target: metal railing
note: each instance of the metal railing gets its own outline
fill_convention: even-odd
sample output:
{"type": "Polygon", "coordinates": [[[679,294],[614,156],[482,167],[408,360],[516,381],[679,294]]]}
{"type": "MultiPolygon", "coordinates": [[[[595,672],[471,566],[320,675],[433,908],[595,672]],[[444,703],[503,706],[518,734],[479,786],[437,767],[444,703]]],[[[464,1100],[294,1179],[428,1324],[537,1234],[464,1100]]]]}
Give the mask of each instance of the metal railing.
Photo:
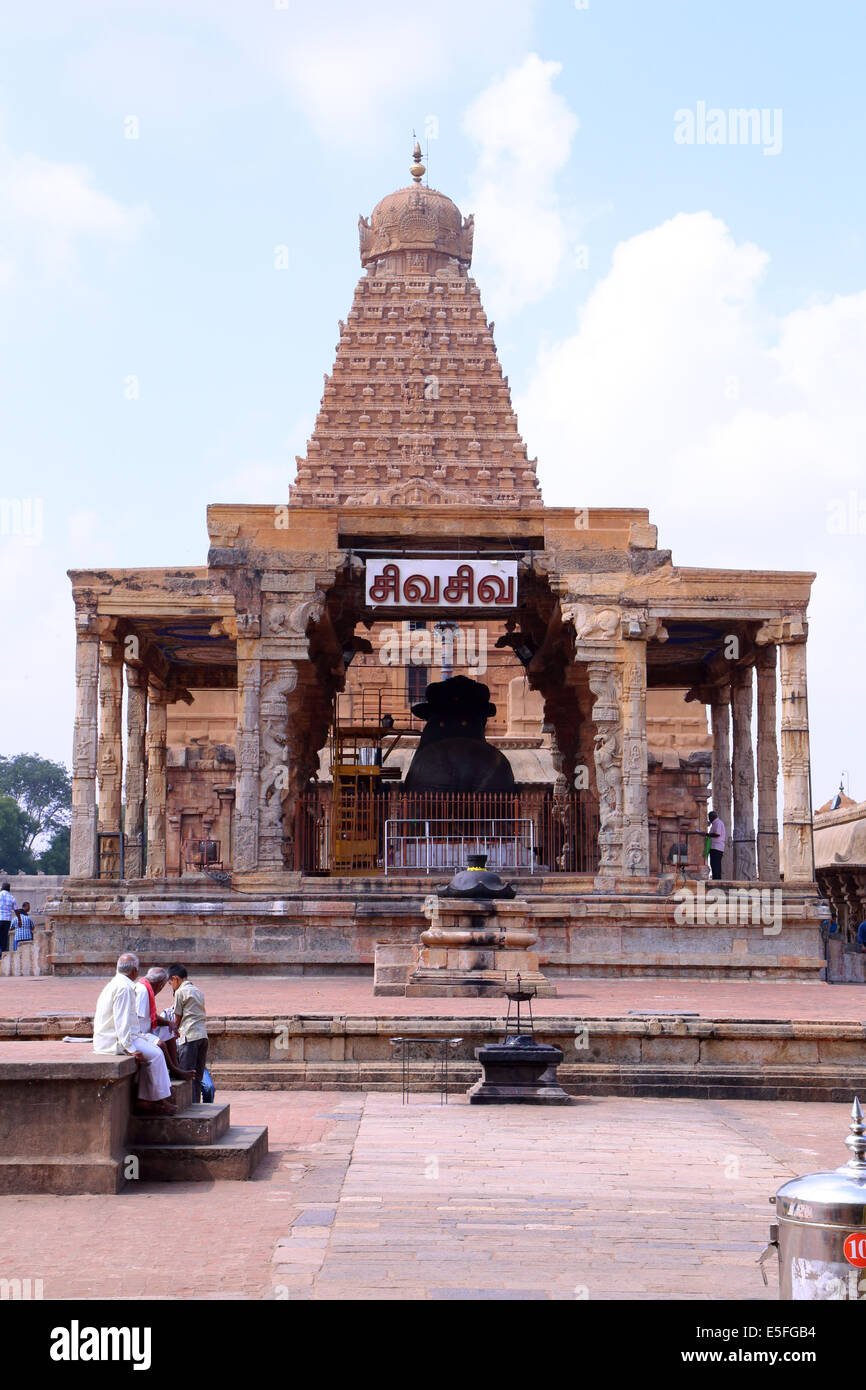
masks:
{"type": "MultiPolygon", "coordinates": [[[[371,850],[366,865],[351,864],[344,873],[427,873],[428,851],[431,870],[463,867],[463,862],[454,862],[458,853],[488,853],[490,866],[522,874],[537,873],[595,874],[598,866],[598,806],[595,797],[586,791],[557,796],[545,788],[513,793],[406,793],[399,787],[371,784],[363,806],[371,850]]],[[[339,872],[333,851],[331,787],[324,785],[309,788],[296,799],[290,860],[296,870],[313,875],[339,872]]]]}
{"type": "Polygon", "coordinates": [[[533,820],[527,819],[450,821],[428,819],[422,822],[404,819],[386,820],[384,828],[384,875],[402,870],[429,872],[442,869],[456,870],[466,866],[468,854],[486,854],[488,869],[525,870],[532,874],[536,868],[533,820]]]}

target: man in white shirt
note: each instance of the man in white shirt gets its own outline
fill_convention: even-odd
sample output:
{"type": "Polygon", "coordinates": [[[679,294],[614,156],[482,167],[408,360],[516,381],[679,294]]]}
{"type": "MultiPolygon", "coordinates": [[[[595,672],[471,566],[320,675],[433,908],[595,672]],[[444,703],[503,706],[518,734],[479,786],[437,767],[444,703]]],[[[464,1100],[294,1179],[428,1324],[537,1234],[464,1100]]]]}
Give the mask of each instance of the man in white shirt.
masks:
{"type": "Polygon", "coordinates": [[[708,831],[709,849],[709,856],[712,880],[722,880],[722,862],[726,844],[726,828],[723,822],[714,809],[710,809],[709,814],[709,827],[708,831]]]}
{"type": "Polygon", "coordinates": [[[103,989],[98,999],[94,1019],[93,1046],[96,1053],[127,1053],[141,1063],[138,1079],[138,1107],[146,1113],[175,1114],[178,1107],[170,1100],[171,1089],[165,1057],[154,1036],[143,1030],[138,1014],[134,982],[139,972],[139,960],[132,952],[119,956],[116,975],[103,989]]]}

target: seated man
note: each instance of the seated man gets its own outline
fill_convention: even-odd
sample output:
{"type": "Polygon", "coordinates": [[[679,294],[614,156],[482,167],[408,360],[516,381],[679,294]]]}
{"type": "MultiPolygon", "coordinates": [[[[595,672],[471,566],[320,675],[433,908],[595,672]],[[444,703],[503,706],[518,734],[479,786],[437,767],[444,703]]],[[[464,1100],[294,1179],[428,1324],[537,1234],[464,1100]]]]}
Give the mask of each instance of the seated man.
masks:
{"type": "Polygon", "coordinates": [[[140,1064],[138,1079],[138,1113],[176,1114],[177,1107],[170,1099],[171,1089],[165,1057],[154,1036],[140,1031],[134,982],[139,972],[139,960],[133,953],[124,953],[118,958],[116,974],[100,993],[95,1012],[93,1042],[95,1052],[132,1055],[140,1064]]]}
{"type": "Polygon", "coordinates": [[[193,1080],[196,1071],[182,1069],[178,1060],[176,1038],[178,1026],[174,1018],[174,1011],[159,1013],[156,1003],[156,997],[168,984],[168,973],[163,967],[154,966],[135,984],[136,1004],[140,1032],[154,1037],[165,1054],[170,1077],[182,1080],[193,1080]]]}

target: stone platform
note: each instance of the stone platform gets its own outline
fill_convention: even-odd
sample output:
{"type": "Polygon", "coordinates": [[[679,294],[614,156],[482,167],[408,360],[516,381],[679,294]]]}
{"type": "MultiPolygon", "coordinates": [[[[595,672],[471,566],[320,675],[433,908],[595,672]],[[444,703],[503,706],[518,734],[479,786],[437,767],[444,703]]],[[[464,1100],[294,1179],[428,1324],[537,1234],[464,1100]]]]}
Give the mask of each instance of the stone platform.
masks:
{"type": "MultiPolygon", "coordinates": [[[[308,878],[287,874],[251,893],[238,892],[206,879],[126,882],[71,882],[46,909],[48,967],[58,974],[107,974],[122,950],[133,949],[150,962],[181,958],[193,974],[225,971],[280,975],[329,973],[372,975],[377,946],[414,948],[426,926],[423,902],[439,885],[437,876],[414,878],[308,878]]],[[[592,877],[549,875],[515,879],[537,937],[540,968],[548,979],[640,977],[822,980],[826,965],[820,928],[824,911],[815,886],[785,887],[757,883],[725,885],[730,900],[725,924],[679,923],[677,889],[671,879],[634,880],[603,892],[592,877]],[[778,921],[762,921],[758,894],[778,903],[778,921]]]]}
{"type": "Polygon", "coordinates": [[[136,1064],[133,1057],[95,1054],[89,1046],[61,1041],[68,1030],[61,1028],[30,1039],[0,1040],[0,1195],[42,1193],[62,1196],[121,1192],[132,1182],[211,1182],[216,1179],[248,1179],[267,1151],[267,1127],[232,1126],[228,1104],[193,1105],[190,1081],[172,1081],[172,1099],[177,1107],[176,1114],[138,1116],[133,1113],[136,1064]]]}
{"type": "MultiPolygon", "coordinates": [[[[850,1101],[856,1089],[866,1094],[866,998],[861,987],[800,983],[571,980],[561,980],[557,999],[538,999],[534,1008],[537,1039],[564,1050],[558,1077],[569,1094],[850,1101]]],[[[413,1086],[432,1091],[439,1085],[435,1053],[442,1037],[463,1039],[451,1065],[452,1091],[466,1090],[480,1076],[474,1049],[500,1040],[504,1030],[504,999],[374,999],[370,981],[343,978],[234,976],[203,980],[209,1011],[210,1065],[219,1091],[305,1089],[386,1091],[400,1088],[400,1066],[389,1039],[400,1034],[429,1038],[431,1056],[413,1063],[413,1086]]],[[[90,978],[0,979],[0,1038],[7,1040],[49,1039],[88,1034],[98,983],[90,978]]]]}

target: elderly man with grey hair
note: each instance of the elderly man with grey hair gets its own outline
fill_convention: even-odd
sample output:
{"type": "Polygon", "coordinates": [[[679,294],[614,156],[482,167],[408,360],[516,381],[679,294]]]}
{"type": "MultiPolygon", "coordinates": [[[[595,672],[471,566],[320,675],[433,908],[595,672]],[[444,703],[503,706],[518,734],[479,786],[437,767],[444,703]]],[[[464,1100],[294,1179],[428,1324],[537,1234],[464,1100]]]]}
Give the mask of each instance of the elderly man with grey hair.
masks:
{"type": "Polygon", "coordinates": [[[170,1009],[160,1013],[155,998],[168,985],[168,972],[164,967],[153,966],[135,983],[136,1006],[139,1023],[139,1033],[151,1036],[159,1045],[165,1054],[170,1077],[182,1080],[193,1080],[196,1071],[181,1068],[178,1058],[176,1040],[178,1029],[174,1019],[174,1010],[170,1009]]]}
{"type": "Polygon", "coordinates": [[[93,1045],[95,1053],[130,1054],[141,1064],[138,1079],[138,1108],[145,1113],[175,1114],[178,1107],[170,1100],[171,1089],[165,1057],[156,1039],[148,1031],[142,1032],[136,1004],[135,981],[139,972],[139,959],[132,953],[124,953],[118,958],[116,974],[100,993],[94,1017],[93,1045]]]}

